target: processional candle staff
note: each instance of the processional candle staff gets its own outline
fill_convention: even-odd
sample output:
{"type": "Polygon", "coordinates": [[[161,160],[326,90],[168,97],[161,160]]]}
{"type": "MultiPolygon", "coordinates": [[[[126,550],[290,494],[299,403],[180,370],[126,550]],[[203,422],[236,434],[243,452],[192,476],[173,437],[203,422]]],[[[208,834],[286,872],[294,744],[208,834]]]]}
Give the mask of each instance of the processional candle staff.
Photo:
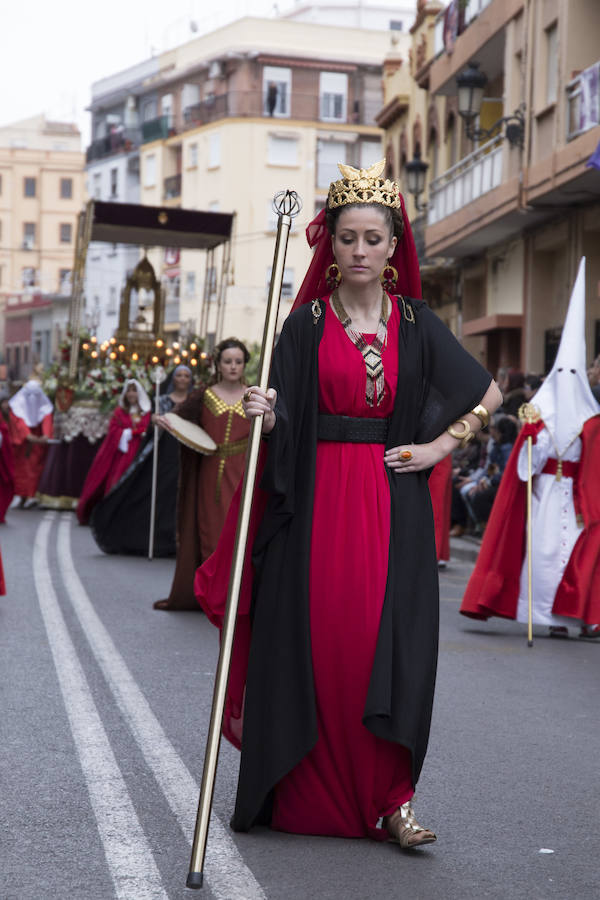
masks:
{"type": "MultiPolygon", "coordinates": [[[[528,433],[527,438],[528,466],[527,493],[527,548],[528,602],[528,647],[533,647],[533,631],[532,580],[532,435],[528,433]]],[[[541,414],[538,408],[532,404],[526,403],[521,405],[518,411],[519,418],[527,425],[532,425],[540,420],[541,414]]]]}
{"type": "MultiPolygon", "coordinates": [[[[203,883],[203,871],[224,711],[241,584],[261,437],[262,417],[255,417],[251,423],[246,463],[228,592],[213,698],[190,867],[186,884],[187,888],[200,889],[203,883]]],[[[278,225],[259,368],[258,385],[262,390],[267,391],[274,342],[289,233],[293,218],[301,211],[302,203],[296,192],[287,190],[275,194],[272,207],[278,216],[278,225]]]]}
{"type": "MultiPolygon", "coordinates": [[[[155,528],[156,504],[157,477],[158,465],[158,448],[159,428],[155,423],[154,428],[153,455],[151,494],[150,526],[149,531],[149,538],[148,559],[153,560],[155,528]]],[[[155,415],[159,416],[160,385],[166,378],[166,371],[162,366],[158,365],[152,371],[150,376],[155,386],[155,415]]]]}

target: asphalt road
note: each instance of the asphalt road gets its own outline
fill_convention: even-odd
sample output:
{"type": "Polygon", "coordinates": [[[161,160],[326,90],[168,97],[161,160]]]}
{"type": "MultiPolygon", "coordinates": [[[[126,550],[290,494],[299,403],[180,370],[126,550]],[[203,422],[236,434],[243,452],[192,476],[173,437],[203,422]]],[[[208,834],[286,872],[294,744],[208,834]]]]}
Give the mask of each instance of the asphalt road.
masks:
{"type": "Polygon", "coordinates": [[[415,805],[418,818],[438,833],[437,844],[409,854],[390,844],[286,835],[259,828],[247,835],[234,835],[227,829],[235,792],[237,753],[224,742],[219,767],[204,890],[195,893],[185,888],[217,652],[217,634],[202,614],[153,611],[152,601],[168,594],[173,561],[104,556],[71,514],[15,510],[0,531],[8,594],[0,600],[0,671],[2,723],[0,746],[1,833],[0,900],[139,900],[196,896],[222,900],[339,900],[401,897],[413,900],[548,900],[586,900],[599,897],[599,791],[598,787],[600,646],[575,640],[550,641],[542,630],[529,650],[521,626],[505,622],[475,623],[459,617],[458,608],[471,563],[466,559],[453,561],[441,577],[441,654],[431,744],[415,805]]]}

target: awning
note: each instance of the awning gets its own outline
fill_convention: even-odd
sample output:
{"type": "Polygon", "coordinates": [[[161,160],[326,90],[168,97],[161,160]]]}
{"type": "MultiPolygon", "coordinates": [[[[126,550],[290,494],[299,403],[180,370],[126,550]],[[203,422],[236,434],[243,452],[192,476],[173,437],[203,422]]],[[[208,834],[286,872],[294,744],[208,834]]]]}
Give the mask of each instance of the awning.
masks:
{"type": "Polygon", "coordinates": [[[178,247],[192,249],[212,249],[228,241],[231,236],[233,214],[172,208],[108,202],[95,200],[92,204],[92,220],[90,240],[143,246],[178,247]]]}

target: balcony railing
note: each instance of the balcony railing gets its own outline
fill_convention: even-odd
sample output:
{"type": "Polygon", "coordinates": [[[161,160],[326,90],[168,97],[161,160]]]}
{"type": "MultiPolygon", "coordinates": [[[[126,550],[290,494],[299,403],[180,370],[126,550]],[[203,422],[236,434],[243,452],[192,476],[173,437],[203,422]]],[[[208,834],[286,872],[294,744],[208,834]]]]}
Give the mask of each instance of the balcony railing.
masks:
{"type": "Polygon", "coordinates": [[[87,147],[86,154],[86,161],[89,163],[95,160],[101,159],[111,155],[118,154],[136,149],[140,145],[141,133],[140,129],[134,128],[115,131],[104,137],[94,141],[87,147]]]}
{"type": "Polygon", "coordinates": [[[464,158],[431,183],[429,190],[428,225],[433,225],[484,194],[500,185],[502,180],[502,151],[503,135],[498,135],[464,158]]]}
{"type": "Polygon", "coordinates": [[[600,123],[600,62],[597,62],[584,70],[566,86],[567,106],[567,142],[600,123]]]}
{"type": "Polygon", "coordinates": [[[275,115],[271,116],[268,109],[266,97],[264,91],[232,91],[221,95],[216,95],[201,102],[185,108],[183,117],[185,129],[196,127],[224,118],[239,117],[272,118],[274,122],[284,122],[289,118],[335,123],[369,125],[375,125],[375,115],[380,111],[382,103],[380,98],[347,102],[347,98],[342,96],[342,103],[324,103],[323,98],[317,94],[301,94],[293,92],[286,99],[282,112],[278,111],[275,115]],[[334,115],[339,111],[339,116],[334,115]]]}
{"type": "Polygon", "coordinates": [[[181,197],[182,173],[165,178],[164,181],[164,200],[181,197]]]}
{"type": "MultiPolygon", "coordinates": [[[[493,0],[468,0],[463,12],[461,15],[458,8],[454,11],[456,16],[453,39],[464,31],[468,26],[493,0]]],[[[445,9],[440,12],[436,18],[434,25],[434,57],[439,56],[446,48],[446,41],[450,36],[446,35],[447,19],[447,14],[450,4],[448,4],[445,9]]],[[[452,23],[448,21],[448,27],[452,23]]]]}
{"type": "Polygon", "coordinates": [[[142,124],[142,142],[147,143],[153,141],[167,138],[171,132],[172,116],[164,115],[148,121],[142,124]]]}

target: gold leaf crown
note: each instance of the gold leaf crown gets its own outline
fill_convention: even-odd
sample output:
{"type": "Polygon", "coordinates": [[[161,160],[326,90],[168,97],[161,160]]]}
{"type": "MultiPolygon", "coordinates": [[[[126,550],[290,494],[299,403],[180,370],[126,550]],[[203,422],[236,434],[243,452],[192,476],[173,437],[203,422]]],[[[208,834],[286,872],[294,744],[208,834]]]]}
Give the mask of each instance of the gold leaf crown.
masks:
{"type": "Polygon", "coordinates": [[[341,163],[337,164],[343,177],[339,180],[331,183],[327,200],[327,209],[334,209],[345,205],[359,203],[377,203],[392,208],[401,208],[400,190],[395,182],[381,177],[385,167],[385,158],[366,169],[357,169],[341,163]]]}

